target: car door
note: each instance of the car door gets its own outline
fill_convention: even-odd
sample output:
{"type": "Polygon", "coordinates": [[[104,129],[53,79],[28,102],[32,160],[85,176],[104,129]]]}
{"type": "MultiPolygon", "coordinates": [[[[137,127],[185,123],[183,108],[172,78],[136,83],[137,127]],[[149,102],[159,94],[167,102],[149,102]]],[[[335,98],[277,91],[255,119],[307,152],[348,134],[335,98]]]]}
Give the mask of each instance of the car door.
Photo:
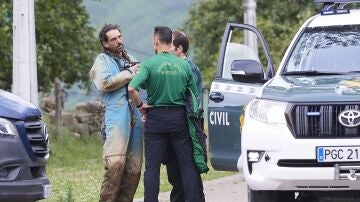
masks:
{"type": "Polygon", "coordinates": [[[243,120],[244,109],[246,105],[260,90],[264,82],[273,76],[274,72],[270,55],[263,37],[259,31],[254,27],[249,25],[232,23],[228,23],[225,30],[219,55],[215,80],[212,82],[209,94],[208,109],[209,146],[210,154],[210,159],[212,167],[216,170],[233,171],[237,171],[237,161],[241,152],[241,128],[243,120]],[[256,60],[263,66],[263,82],[250,82],[233,77],[231,67],[234,60],[256,60]]]}

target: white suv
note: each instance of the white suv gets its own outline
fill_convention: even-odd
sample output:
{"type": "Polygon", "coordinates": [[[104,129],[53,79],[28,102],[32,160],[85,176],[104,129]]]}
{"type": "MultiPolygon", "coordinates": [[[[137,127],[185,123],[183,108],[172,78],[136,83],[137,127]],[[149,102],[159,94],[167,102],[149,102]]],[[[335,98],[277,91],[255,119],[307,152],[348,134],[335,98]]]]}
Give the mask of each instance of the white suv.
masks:
{"type": "Polygon", "coordinates": [[[249,201],[316,201],[324,197],[331,197],[341,201],[341,197],[351,196],[355,198],[360,196],[360,10],[356,9],[351,10],[346,8],[346,4],[360,1],[329,1],[323,0],[314,2],[325,3],[321,14],[309,18],[299,30],[285,53],[276,75],[265,83],[246,107],[245,114],[245,119],[241,133],[241,156],[238,162],[238,168],[242,169],[249,188],[249,201]]]}
{"type": "Polygon", "coordinates": [[[360,9],[349,10],[348,6],[358,6],[359,0],[314,0],[324,5],[321,13],[307,20],[297,33],[284,56],[276,74],[268,48],[262,35],[254,26],[232,23],[227,24],[222,41],[215,78],[210,88],[208,108],[208,122],[210,157],[212,167],[217,170],[234,171],[242,168],[249,190],[249,201],[315,201],[332,198],[336,201],[344,201],[340,198],[359,197],[354,201],[360,201],[360,9]]]}

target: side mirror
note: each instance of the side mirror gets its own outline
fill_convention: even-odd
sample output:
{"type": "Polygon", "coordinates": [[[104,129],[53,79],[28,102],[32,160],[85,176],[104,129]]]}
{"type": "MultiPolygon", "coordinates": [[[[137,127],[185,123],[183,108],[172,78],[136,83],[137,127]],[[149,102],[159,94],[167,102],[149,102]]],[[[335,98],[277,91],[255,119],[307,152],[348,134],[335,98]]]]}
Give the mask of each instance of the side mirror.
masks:
{"type": "Polygon", "coordinates": [[[255,60],[247,59],[245,60],[234,60],[231,64],[231,70],[230,72],[232,76],[233,80],[240,82],[251,83],[265,83],[263,69],[261,64],[257,61],[255,60]]]}

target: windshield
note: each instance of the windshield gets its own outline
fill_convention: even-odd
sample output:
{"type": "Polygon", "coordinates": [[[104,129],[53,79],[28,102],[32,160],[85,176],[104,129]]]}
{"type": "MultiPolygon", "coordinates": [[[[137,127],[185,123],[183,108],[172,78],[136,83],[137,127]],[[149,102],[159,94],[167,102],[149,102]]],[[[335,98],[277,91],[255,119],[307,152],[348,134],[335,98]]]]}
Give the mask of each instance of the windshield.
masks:
{"type": "Polygon", "coordinates": [[[324,27],[306,28],[291,55],[285,69],[285,74],[288,73],[304,72],[309,71],[315,72],[352,73],[360,72],[360,25],[345,25],[343,26],[332,26],[324,27]]]}

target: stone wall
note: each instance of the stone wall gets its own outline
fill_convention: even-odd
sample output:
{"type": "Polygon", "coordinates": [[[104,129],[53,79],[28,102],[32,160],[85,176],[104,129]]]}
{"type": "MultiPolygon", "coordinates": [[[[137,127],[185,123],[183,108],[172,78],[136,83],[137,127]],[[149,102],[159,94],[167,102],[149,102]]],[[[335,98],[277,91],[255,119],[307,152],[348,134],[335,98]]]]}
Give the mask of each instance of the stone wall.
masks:
{"type": "MultiPolygon", "coordinates": [[[[94,135],[92,134],[100,135],[103,113],[101,102],[95,101],[84,103],[80,103],[76,104],[74,111],[67,111],[63,110],[61,115],[63,126],[65,127],[75,134],[75,136],[94,135]]],[[[50,98],[44,98],[41,103],[41,107],[44,114],[46,114],[50,117],[50,121],[55,124],[55,100],[50,98]]]]}

